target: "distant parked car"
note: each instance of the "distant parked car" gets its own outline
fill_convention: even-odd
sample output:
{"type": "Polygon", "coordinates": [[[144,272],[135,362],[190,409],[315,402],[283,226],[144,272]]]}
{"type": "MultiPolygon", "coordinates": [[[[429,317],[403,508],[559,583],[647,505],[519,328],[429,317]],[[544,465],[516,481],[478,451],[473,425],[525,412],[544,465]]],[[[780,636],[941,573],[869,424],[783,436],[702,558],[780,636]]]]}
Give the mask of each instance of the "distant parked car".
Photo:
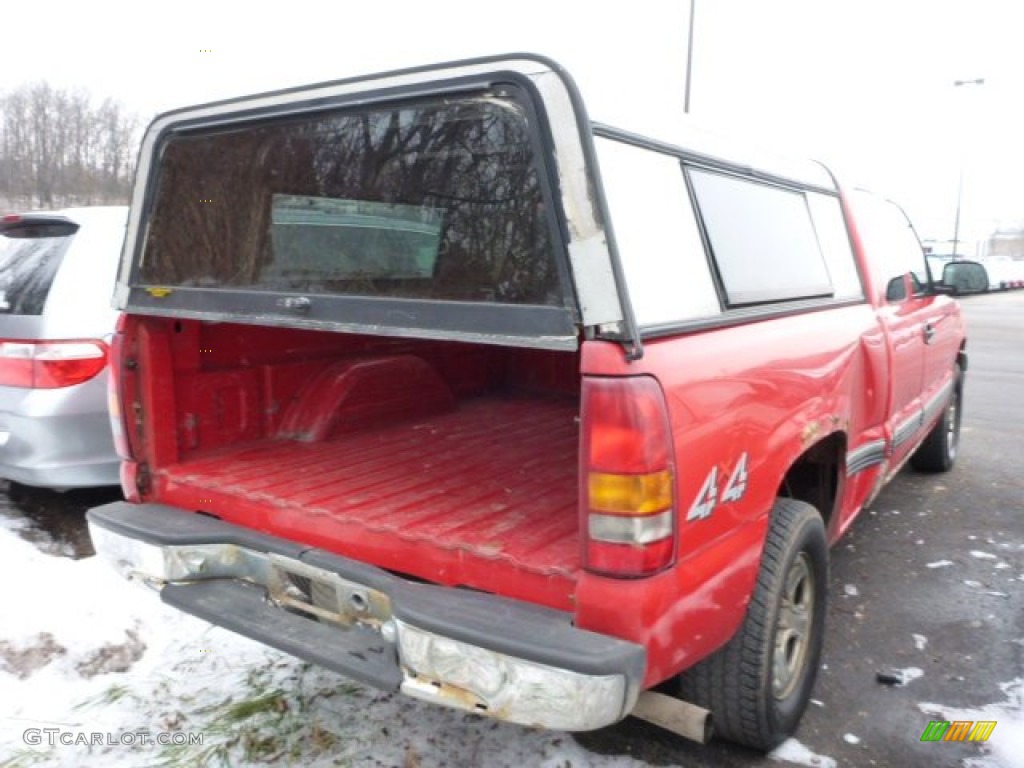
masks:
{"type": "Polygon", "coordinates": [[[1018,289],[1024,287],[1024,260],[1016,260],[1006,256],[989,256],[982,261],[989,275],[991,290],[1003,290],[1018,289]]]}
{"type": "Polygon", "coordinates": [[[108,345],[118,315],[110,306],[127,216],[126,207],[96,207],[0,216],[0,477],[28,485],[61,489],[118,484],[119,472],[107,408],[108,345]]]}

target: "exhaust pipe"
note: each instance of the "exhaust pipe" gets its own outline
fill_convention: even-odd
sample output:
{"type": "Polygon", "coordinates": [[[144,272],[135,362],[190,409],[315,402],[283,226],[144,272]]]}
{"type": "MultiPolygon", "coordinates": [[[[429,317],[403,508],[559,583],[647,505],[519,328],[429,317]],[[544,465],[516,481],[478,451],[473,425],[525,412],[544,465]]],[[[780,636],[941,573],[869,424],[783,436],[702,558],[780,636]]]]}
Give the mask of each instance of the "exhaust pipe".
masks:
{"type": "Polygon", "coordinates": [[[709,742],[712,732],[712,719],[710,711],[691,703],[653,691],[644,691],[640,695],[631,715],[669,731],[682,737],[703,744],[709,742]]]}

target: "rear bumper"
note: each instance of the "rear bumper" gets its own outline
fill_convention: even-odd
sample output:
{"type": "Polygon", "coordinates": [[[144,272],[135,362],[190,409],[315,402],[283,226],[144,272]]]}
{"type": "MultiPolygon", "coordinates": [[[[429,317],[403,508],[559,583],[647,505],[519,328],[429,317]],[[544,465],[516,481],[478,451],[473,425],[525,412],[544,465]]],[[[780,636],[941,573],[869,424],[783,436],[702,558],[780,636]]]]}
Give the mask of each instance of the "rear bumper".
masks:
{"type": "Polygon", "coordinates": [[[104,413],[35,417],[0,413],[0,477],[31,486],[64,489],[118,484],[120,460],[115,453],[108,416],[104,413]]]}
{"type": "Polygon", "coordinates": [[[625,718],[637,701],[646,662],[643,646],[573,627],[571,614],[483,593],[411,582],[366,564],[199,515],[166,506],[117,503],[89,510],[88,519],[95,548],[127,577],[141,580],[159,590],[165,603],[375,687],[512,722],[561,730],[591,730],[625,718]]]}

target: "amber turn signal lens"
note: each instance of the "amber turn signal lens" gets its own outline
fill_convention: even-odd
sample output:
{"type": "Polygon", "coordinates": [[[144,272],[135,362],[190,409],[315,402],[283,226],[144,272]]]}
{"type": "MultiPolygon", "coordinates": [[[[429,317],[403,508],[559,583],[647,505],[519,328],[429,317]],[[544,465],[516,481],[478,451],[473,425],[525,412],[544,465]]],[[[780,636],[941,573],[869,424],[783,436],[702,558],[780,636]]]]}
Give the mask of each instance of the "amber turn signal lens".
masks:
{"type": "Polygon", "coordinates": [[[649,515],[664,511],[672,505],[672,474],[669,469],[653,473],[633,475],[592,472],[588,473],[589,507],[591,511],[625,515],[649,515]]]}

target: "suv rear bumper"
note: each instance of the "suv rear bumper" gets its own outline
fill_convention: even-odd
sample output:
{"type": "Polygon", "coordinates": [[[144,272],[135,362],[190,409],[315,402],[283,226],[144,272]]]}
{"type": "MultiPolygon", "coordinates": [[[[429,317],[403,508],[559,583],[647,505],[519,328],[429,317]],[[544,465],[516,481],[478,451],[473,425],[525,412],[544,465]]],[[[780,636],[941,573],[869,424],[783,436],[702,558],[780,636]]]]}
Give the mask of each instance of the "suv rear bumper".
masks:
{"type": "Polygon", "coordinates": [[[0,412],[0,477],[29,486],[60,489],[118,485],[120,460],[115,451],[107,414],[75,414],[34,417],[0,412]]]}
{"type": "Polygon", "coordinates": [[[90,510],[87,516],[95,548],[128,578],[141,580],[159,590],[165,603],[367,684],[503,720],[561,730],[591,730],[625,718],[637,701],[646,662],[643,646],[573,627],[571,614],[488,594],[408,581],[373,566],[183,510],[156,504],[133,505],[119,502],[90,510]]]}

